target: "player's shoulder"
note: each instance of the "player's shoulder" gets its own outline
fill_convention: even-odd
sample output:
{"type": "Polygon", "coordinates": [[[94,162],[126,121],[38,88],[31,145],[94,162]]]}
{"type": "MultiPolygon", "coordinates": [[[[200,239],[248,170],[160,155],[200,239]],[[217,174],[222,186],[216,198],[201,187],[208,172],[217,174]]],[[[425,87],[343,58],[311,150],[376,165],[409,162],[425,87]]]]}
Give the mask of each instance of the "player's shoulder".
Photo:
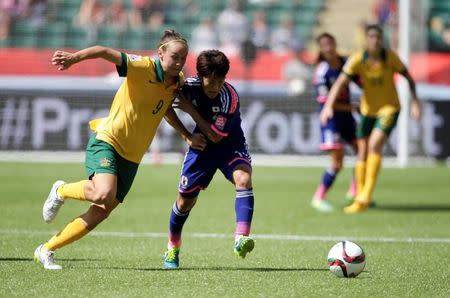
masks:
{"type": "Polygon", "coordinates": [[[387,61],[388,60],[397,59],[398,61],[399,57],[398,54],[393,50],[391,48],[388,48],[384,49],[387,61]]]}
{"type": "Polygon", "coordinates": [[[364,58],[367,54],[365,50],[361,49],[351,54],[347,59],[347,61],[360,62],[362,62],[364,58]]]}
{"type": "Polygon", "coordinates": [[[239,96],[236,90],[233,85],[226,81],[222,87],[220,91],[220,99],[222,103],[222,111],[230,114],[235,112],[238,107],[239,100],[239,96]]]}
{"type": "Polygon", "coordinates": [[[315,68],[315,76],[318,77],[325,77],[330,68],[330,66],[328,62],[326,61],[321,61],[320,64],[319,62],[315,68]]]}

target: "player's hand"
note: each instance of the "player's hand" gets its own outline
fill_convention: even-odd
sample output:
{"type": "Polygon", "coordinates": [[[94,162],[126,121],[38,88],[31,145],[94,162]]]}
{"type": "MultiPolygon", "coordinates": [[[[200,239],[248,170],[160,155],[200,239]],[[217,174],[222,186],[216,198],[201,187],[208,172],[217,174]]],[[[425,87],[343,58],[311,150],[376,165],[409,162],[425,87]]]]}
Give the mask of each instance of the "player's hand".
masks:
{"type": "Polygon", "coordinates": [[[412,101],[411,108],[411,116],[412,116],[414,120],[419,121],[421,119],[422,113],[419,101],[416,99],[412,101]]]}
{"type": "Polygon", "coordinates": [[[204,135],[199,133],[195,133],[190,136],[190,137],[186,139],[187,144],[192,148],[198,150],[202,151],[206,148],[207,142],[207,141],[204,135]]]}
{"type": "Polygon", "coordinates": [[[75,63],[78,62],[77,59],[73,53],[66,52],[58,50],[53,55],[52,60],[52,64],[56,66],[60,71],[65,70],[75,63]]]}
{"type": "Polygon", "coordinates": [[[176,108],[181,110],[189,114],[195,109],[190,100],[189,100],[184,96],[181,94],[179,94],[179,95],[174,101],[172,105],[173,108],[176,108]]]}
{"type": "Polygon", "coordinates": [[[332,107],[327,107],[329,106],[325,105],[322,110],[320,114],[320,121],[322,125],[326,125],[327,121],[333,117],[333,112],[334,114],[332,107]]]}

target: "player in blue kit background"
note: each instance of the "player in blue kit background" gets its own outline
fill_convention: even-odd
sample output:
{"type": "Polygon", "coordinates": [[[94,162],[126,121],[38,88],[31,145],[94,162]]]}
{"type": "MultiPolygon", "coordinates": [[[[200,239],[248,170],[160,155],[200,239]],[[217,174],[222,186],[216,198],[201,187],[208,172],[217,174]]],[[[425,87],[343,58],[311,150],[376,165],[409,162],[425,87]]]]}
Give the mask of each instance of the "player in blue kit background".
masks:
{"type": "MultiPolygon", "coordinates": [[[[311,203],[312,207],[320,211],[327,212],[333,211],[333,207],[326,199],[326,194],[332,185],[343,165],[345,142],[352,146],[355,152],[357,151],[356,142],[356,123],[351,111],[356,109],[350,103],[350,93],[347,86],[341,93],[337,102],[333,107],[335,111],[333,118],[329,119],[325,125],[321,124],[321,140],[320,149],[328,152],[331,158],[331,166],[324,173],[311,203]]],[[[316,90],[317,100],[320,105],[321,111],[326,101],[331,87],[341,72],[342,68],[346,61],[346,57],[340,56],[336,50],[336,42],[334,37],[328,33],[322,33],[316,39],[320,51],[315,71],[313,82],[316,90]]],[[[353,179],[347,194],[349,200],[356,196],[356,181],[353,179]]]]}
{"type": "Polygon", "coordinates": [[[189,114],[196,123],[193,133],[201,133],[207,138],[207,146],[202,150],[189,148],[184,161],[180,179],[177,199],[172,208],[170,218],[168,247],[164,257],[164,267],[169,268],[178,268],[182,229],[190,211],[196,203],[200,190],[206,189],[218,168],[227,179],[234,184],[236,191],[235,205],[236,217],[235,243],[234,251],[237,256],[244,258],[254,247],[254,240],[249,237],[253,213],[254,199],[252,187],[252,174],[251,159],[241,125],[239,97],[233,86],[225,81],[229,68],[229,60],[223,53],[217,50],[208,50],[200,53],[196,62],[197,77],[188,78],[182,88],[180,98],[175,101],[173,106],[189,114]]]}

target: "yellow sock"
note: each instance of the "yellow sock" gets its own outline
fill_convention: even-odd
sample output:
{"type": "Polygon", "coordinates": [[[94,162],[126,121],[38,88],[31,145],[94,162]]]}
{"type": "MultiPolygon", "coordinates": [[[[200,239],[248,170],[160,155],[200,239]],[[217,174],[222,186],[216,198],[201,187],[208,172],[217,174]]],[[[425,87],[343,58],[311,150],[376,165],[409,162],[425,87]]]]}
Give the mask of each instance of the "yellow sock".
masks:
{"type": "Polygon", "coordinates": [[[355,175],[357,186],[357,194],[360,194],[362,191],[364,186],[366,171],[366,163],[367,162],[358,160],[356,163],[355,168],[355,175]]]}
{"type": "Polygon", "coordinates": [[[50,239],[47,243],[44,244],[44,247],[52,251],[67,245],[81,238],[86,235],[90,231],[86,227],[84,221],[80,218],[76,218],[71,222],[61,231],[50,239]]]}
{"type": "Polygon", "coordinates": [[[67,199],[86,200],[84,189],[85,185],[89,180],[84,180],[74,183],[70,183],[64,184],[59,187],[57,191],[59,196],[63,199],[65,200],[67,199]]]}
{"type": "Polygon", "coordinates": [[[374,153],[368,154],[367,162],[365,180],[363,189],[361,195],[361,199],[366,201],[362,203],[369,204],[371,201],[373,192],[381,165],[382,158],[380,154],[374,153]]]}

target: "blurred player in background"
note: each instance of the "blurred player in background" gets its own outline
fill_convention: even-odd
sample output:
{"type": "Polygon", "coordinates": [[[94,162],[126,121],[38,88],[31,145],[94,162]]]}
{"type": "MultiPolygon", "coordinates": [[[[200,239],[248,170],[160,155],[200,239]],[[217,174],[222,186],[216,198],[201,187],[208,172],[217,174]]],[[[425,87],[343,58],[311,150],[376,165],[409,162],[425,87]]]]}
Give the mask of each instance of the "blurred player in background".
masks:
{"type": "MultiPolygon", "coordinates": [[[[334,182],[343,165],[345,143],[350,144],[357,153],[355,129],[356,131],[356,123],[351,111],[357,109],[350,104],[350,94],[349,87],[347,86],[342,90],[333,106],[334,114],[327,122],[321,125],[321,140],[320,149],[328,152],[331,158],[331,166],[324,173],[321,181],[314,195],[311,206],[319,211],[328,212],[333,211],[333,207],[326,199],[326,194],[334,182]]],[[[315,88],[318,102],[322,111],[331,87],[340,74],[347,58],[339,55],[336,50],[336,41],[334,37],[328,33],[322,33],[315,39],[319,48],[319,54],[313,81],[315,88]]],[[[356,183],[354,178],[347,193],[347,198],[353,199],[356,194],[356,183]]]]}
{"type": "Polygon", "coordinates": [[[100,58],[115,64],[119,75],[126,78],[116,93],[108,117],[91,121],[90,125],[94,132],[87,143],[85,164],[88,179],[73,183],[58,181],[54,183],[43,208],[43,218],[48,223],[52,222],[63,203],[69,199],[88,201],[92,203],[87,212],[74,219],[62,230],[45,243],[38,246],[35,251],[35,258],[47,269],[62,269],[54,261],[54,251],[83,237],[105,219],[123,201],[131,186],[141,160],[148,148],[163,117],[182,134],[191,147],[202,150],[207,142],[201,134],[193,135],[187,131],[177,117],[171,105],[184,79],[182,71],[188,51],[187,41],[178,33],[172,30],[166,30],[158,46],[158,59],[125,54],[110,48],[95,46],[73,53],[56,51],[51,62],[60,70],[65,70],[75,64],[87,59],[100,58]]]}
{"type": "Polygon", "coordinates": [[[343,71],[330,91],[327,101],[320,115],[322,123],[326,123],[334,114],[333,107],[341,91],[348,83],[351,77],[358,74],[362,80],[363,94],[361,101],[361,118],[357,128],[358,158],[356,166],[357,196],[352,204],[343,210],[347,213],[354,213],[367,210],[372,198],[373,191],[381,165],[383,147],[396,124],[400,109],[400,104],[394,82],[394,73],[400,73],[407,79],[412,96],[411,109],[411,114],[416,121],[421,117],[421,108],[416,93],[415,83],[408,71],[397,55],[391,50],[383,47],[383,31],[378,25],[369,25],[366,29],[366,49],[362,50],[351,56],[345,65],[343,71]]]}
{"type": "Polygon", "coordinates": [[[169,268],[178,268],[182,228],[197,200],[200,191],[208,186],[218,168],[230,182],[234,184],[236,191],[235,205],[236,219],[235,242],[234,251],[237,256],[244,258],[254,247],[254,241],[249,236],[253,213],[254,199],[252,187],[252,175],[251,160],[241,125],[239,97],[234,87],[225,81],[229,68],[229,60],[222,52],[215,50],[208,50],[200,53],[197,59],[196,69],[198,77],[188,78],[182,88],[182,96],[174,102],[174,106],[189,114],[196,123],[193,133],[201,133],[205,135],[208,141],[205,149],[201,150],[191,147],[185,157],[179,184],[178,197],[172,208],[170,218],[168,247],[164,257],[164,267],[169,268]]]}

